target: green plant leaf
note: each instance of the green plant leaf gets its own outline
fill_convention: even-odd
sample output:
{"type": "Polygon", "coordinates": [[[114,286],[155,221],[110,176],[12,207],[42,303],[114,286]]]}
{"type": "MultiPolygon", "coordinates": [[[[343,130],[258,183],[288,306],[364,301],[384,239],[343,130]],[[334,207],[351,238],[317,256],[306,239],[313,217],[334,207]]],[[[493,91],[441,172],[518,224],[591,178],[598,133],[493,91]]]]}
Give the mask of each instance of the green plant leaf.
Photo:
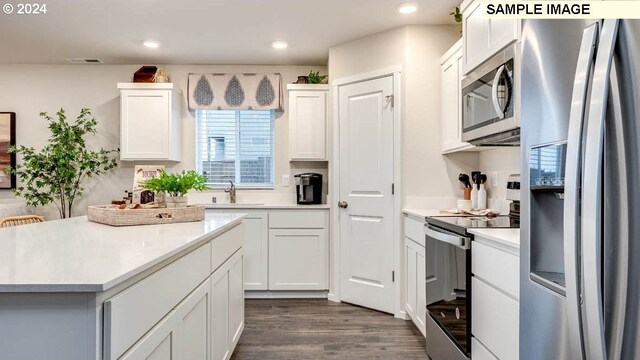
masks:
{"type": "Polygon", "coordinates": [[[92,151],[86,148],[86,134],[96,134],[97,119],[90,117],[92,112],[87,108],[83,108],[73,123],[68,121],[65,110],[61,108],[56,114],[56,119],[43,112],[39,115],[48,122],[48,127],[51,133],[46,145],[38,151],[31,147],[13,147],[9,150],[23,157],[20,165],[9,170],[17,175],[20,185],[16,188],[15,193],[24,198],[29,206],[42,206],[53,202],[58,209],[61,217],[71,216],[74,201],[86,191],[82,183],[86,178],[103,174],[117,166],[117,156],[119,150],[106,150],[92,151]]]}

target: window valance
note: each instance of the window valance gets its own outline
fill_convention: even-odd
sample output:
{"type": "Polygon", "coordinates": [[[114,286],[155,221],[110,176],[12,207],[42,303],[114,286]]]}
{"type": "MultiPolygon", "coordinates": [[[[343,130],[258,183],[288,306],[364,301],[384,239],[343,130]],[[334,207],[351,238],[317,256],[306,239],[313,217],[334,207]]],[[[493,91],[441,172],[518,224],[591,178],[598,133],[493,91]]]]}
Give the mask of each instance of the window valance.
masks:
{"type": "Polygon", "coordinates": [[[282,110],[283,95],[281,75],[276,73],[272,74],[239,73],[233,74],[218,74],[214,73],[202,74],[190,73],[188,77],[188,106],[192,109],[237,110],[282,110]]]}

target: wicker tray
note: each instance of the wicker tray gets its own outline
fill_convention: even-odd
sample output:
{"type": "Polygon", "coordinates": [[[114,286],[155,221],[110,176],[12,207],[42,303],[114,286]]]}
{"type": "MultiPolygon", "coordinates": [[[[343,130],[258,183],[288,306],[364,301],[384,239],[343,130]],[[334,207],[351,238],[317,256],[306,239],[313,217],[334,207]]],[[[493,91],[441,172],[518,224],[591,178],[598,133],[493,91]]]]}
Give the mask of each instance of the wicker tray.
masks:
{"type": "Polygon", "coordinates": [[[113,226],[125,226],[146,225],[176,223],[202,221],[205,217],[205,210],[204,206],[190,206],[178,208],[131,209],[124,209],[110,208],[106,206],[89,206],[87,216],[89,221],[100,223],[113,226]]]}

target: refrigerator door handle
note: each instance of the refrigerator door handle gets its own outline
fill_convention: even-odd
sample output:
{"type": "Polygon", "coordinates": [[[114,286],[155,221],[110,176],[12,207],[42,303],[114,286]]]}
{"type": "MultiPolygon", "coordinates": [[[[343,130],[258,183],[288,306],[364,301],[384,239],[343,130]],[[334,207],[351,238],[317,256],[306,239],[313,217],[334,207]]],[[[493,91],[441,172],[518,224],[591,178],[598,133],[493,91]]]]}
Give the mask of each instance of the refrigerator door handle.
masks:
{"type": "Polygon", "coordinates": [[[603,166],[604,140],[604,133],[610,82],[610,75],[619,24],[619,20],[605,20],[603,24],[594,71],[588,120],[586,131],[583,185],[583,200],[581,225],[583,273],[584,330],[586,334],[585,341],[585,351],[587,359],[608,359],[605,345],[603,304],[601,251],[603,226],[602,222],[603,166]]]}
{"type": "Polygon", "coordinates": [[[595,23],[584,29],[576,69],[571,106],[568,133],[565,176],[564,223],[564,251],[566,290],[567,314],[571,352],[574,358],[584,358],[582,323],[580,311],[580,303],[581,299],[579,251],[580,247],[579,228],[579,213],[581,178],[580,172],[582,163],[583,150],[582,146],[583,128],[591,74],[594,63],[599,23],[595,23]]]}

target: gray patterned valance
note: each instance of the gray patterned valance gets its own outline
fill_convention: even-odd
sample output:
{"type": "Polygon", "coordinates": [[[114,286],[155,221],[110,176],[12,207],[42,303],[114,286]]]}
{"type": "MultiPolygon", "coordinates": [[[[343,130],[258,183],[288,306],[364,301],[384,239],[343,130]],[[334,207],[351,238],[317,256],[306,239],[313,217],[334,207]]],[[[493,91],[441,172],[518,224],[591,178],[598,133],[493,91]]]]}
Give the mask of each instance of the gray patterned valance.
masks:
{"type": "Polygon", "coordinates": [[[239,110],[252,110],[282,109],[282,83],[280,74],[192,74],[188,74],[188,102],[189,108],[194,109],[239,110]]]}

